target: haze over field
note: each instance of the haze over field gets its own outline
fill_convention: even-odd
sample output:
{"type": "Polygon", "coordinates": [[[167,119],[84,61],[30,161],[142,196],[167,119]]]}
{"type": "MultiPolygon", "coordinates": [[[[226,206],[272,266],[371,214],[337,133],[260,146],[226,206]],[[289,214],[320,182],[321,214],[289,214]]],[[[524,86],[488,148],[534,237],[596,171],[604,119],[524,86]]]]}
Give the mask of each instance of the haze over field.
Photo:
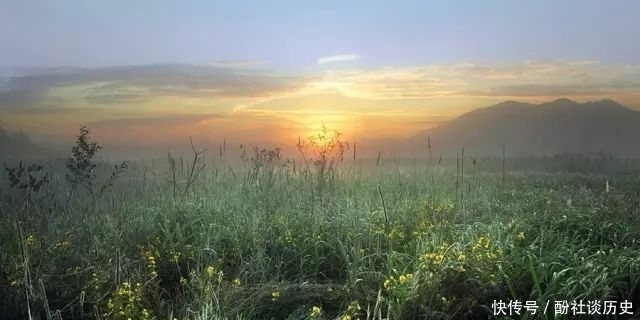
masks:
{"type": "Polygon", "coordinates": [[[640,0],[483,0],[354,0],[350,1],[238,0],[134,1],[0,0],[0,319],[96,320],[153,319],[216,320],[298,319],[315,320],[436,319],[640,319],[640,0]]]}
{"type": "MultiPolygon", "coordinates": [[[[510,100],[541,104],[565,97],[580,102],[612,99],[635,111],[640,109],[640,43],[640,25],[637,21],[640,3],[631,0],[611,2],[604,7],[600,1],[539,1],[514,5],[510,1],[468,2],[402,1],[392,7],[381,1],[299,3],[294,1],[262,2],[190,2],[177,5],[163,1],[79,3],[64,1],[17,1],[0,3],[0,36],[3,40],[0,79],[0,119],[5,130],[27,132],[35,141],[52,146],[70,144],[80,124],[87,124],[108,150],[165,152],[168,145],[184,145],[191,134],[201,144],[240,143],[281,146],[292,150],[298,138],[317,133],[323,124],[343,133],[346,140],[358,142],[363,155],[395,150],[400,143],[473,110],[510,100]]],[[[616,149],[609,142],[630,140],[630,129],[619,140],[610,134],[603,138],[598,132],[598,115],[579,130],[593,140],[574,149],[577,139],[569,139],[544,150],[530,132],[530,140],[513,140],[525,149],[534,145],[543,151],[616,149]]],[[[436,141],[475,143],[461,136],[475,136],[474,131],[442,134],[436,141]]],[[[554,119],[582,117],[580,109],[572,109],[562,116],[556,109],[545,112],[554,119]]],[[[617,128],[629,118],[615,115],[602,128],[617,128]]],[[[503,113],[494,114],[497,127],[505,126],[503,113]]],[[[523,115],[530,127],[545,128],[523,115]]],[[[485,130],[492,120],[476,128],[485,130]]],[[[602,110],[604,115],[620,110],[602,110]]]]}

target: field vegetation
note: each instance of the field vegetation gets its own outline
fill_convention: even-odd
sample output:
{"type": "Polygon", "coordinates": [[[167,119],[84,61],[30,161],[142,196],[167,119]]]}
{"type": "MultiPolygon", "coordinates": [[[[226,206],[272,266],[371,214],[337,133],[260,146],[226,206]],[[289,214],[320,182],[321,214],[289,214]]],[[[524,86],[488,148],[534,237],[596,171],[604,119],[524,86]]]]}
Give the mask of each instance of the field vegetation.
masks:
{"type": "Polygon", "coordinates": [[[193,154],[187,158],[168,154],[163,160],[108,163],[100,160],[101,147],[83,126],[67,160],[6,163],[0,181],[0,319],[490,319],[493,301],[535,301],[540,308],[537,315],[522,313],[511,318],[532,319],[564,319],[572,317],[553,315],[553,301],[632,301],[634,313],[640,302],[640,174],[638,162],[607,156],[565,155],[547,158],[470,157],[461,150],[456,158],[430,154],[432,141],[425,145],[423,160],[401,161],[383,156],[367,161],[358,157],[356,146],[343,141],[338,133],[328,131],[298,142],[298,155],[288,158],[278,150],[243,145],[241,159],[224,158],[227,146],[211,152],[192,144],[193,154]],[[540,313],[549,300],[552,307],[545,316],[540,313]]]}

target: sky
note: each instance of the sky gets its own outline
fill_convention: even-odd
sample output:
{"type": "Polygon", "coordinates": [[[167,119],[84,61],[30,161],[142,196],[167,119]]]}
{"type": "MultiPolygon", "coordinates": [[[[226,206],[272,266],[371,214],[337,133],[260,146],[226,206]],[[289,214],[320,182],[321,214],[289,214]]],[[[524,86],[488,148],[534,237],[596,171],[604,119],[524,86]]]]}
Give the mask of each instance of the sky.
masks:
{"type": "Polygon", "coordinates": [[[228,137],[258,143],[295,144],[297,137],[315,134],[323,124],[342,133],[350,140],[369,140],[405,137],[445,122],[471,110],[507,100],[538,102],[567,97],[581,102],[609,98],[640,110],[640,21],[640,1],[631,0],[607,1],[374,1],[72,1],[0,0],[0,116],[3,128],[23,130],[44,141],[71,139],[79,124],[88,124],[106,144],[134,145],[139,143],[159,145],[184,141],[187,134],[213,141],[228,137]]]}

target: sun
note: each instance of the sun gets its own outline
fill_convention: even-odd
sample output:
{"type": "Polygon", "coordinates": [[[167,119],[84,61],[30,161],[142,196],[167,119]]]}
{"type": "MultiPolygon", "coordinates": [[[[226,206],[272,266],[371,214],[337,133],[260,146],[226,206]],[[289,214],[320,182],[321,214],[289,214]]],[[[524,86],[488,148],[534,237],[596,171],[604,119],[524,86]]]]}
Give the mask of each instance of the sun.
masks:
{"type": "Polygon", "coordinates": [[[324,147],[330,144],[331,141],[333,137],[333,132],[328,129],[329,128],[324,127],[324,128],[310,132],[308,136],[307,135],[307,140],[314,145],[318,147],[324,147]]]}
{"type": "Polygon", "coordinates": [[[296,124],[288,131],[287,135],[297,141],[296,146],[299,150],[302,147],[311,152],[321,152],[328,149],[334,149],[338,144],[347,145],[352,143],[353,134],[357,131],[359,126],[358,119],[354,117],[349,113],[341,110],[317,109],[308,108],[303,110],[297,110],[300,112],[288,118],[296,124]]]}
{"type": "Polygon", "coordinates": [[[324,124],[318,124],[320,125],[315,125],[307,129],[304,137],[306,143],[316,148],[322,149],[336,143],[342,135],[342,133],[334,127],[329,126],[324,124]]]}
{"type": "Polygon", "coordinates": [[[348,128],[349,119],[344,116],[345,115],[334,113],[313,113],[299,119],[299,129],[301,138],[308,140],[313,138],[318,146],[326,145],[331,139],[336,132],[343,134],[344,130],[348,128]]]}
{"type": "Polygon", "coordinates": [[[321,161],[329,161],[332,163],[337,160],[341,161],[345,151],[349,149],[350,144],[341,138],[342,134],[336,130],[330,129],[326,125],[322,125],[319,129],[308,131],[308,136],[305,140],[300,140],[297,146],[298,150],[315,162],[321,159],[321,161]]]}

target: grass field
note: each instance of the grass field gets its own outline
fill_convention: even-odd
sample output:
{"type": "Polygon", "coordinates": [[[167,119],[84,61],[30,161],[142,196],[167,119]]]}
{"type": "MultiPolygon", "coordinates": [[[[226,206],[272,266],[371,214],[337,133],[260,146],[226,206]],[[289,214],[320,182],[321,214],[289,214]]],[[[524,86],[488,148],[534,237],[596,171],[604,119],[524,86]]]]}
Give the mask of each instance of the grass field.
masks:
{"type": "Polygon", "coordinates": [[[511,318],[534,319],[559,319],[580,318],[568,315],[553,315],[555,301],[602,301],[616,301],[620,315],[620,302],[632,302],[634,314],[640,302],[640,223],[640,173],[636,163],[612,159],[581,161],[564,158],[507,160],[504,172],[500,159],[464,159],[464,166],[455,159],[409,161],[344,159],[316,157],[294,165],[276,151],[248,150],[244,159],[224,159],[216,154],[201,154],[195,163],[192,158],[132,162],[116,170],[104,162],[74,177],[61,161],[45,161],[18,174],[7,169],[0,177],[0,319],[78,319],[491,319],[494,301],[534,301],[540,308],[535,316],[524,312],[511,318]],[[546,315],[540,314],[549,300],[551,305],[546,315]],[[40,177],[49,177],[38,186],[40,177]]]}

